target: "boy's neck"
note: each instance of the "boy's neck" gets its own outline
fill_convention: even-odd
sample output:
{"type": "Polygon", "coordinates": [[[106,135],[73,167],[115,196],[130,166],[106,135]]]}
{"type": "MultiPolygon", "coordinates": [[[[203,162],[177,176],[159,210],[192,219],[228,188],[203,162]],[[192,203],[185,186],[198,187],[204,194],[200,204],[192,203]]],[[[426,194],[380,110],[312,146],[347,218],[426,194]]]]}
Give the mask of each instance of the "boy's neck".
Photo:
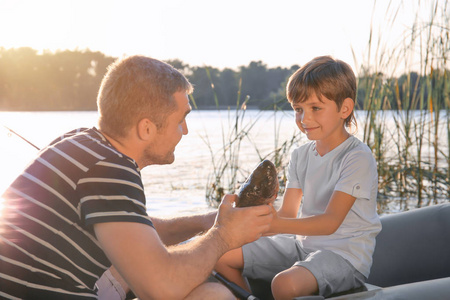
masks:
{"type": "Polygon", "coordinates": [[[341,144],[351,136],[352,135],[345,130],[343,134],[338,137],[331,140],[316,140],[315,142],[315,146],[316,150],[320,156],[324,156],[325,155],[337,147],[341,144]]]}

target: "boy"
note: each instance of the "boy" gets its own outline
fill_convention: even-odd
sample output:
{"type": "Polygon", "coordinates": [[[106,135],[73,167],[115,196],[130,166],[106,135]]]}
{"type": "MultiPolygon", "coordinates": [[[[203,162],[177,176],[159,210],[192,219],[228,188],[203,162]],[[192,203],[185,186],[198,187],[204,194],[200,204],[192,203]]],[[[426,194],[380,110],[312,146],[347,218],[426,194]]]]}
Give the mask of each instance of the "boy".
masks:
{"type": "Polygon", "coordinates": [[[315,294],[326,296],[362,286],[368,277],[375,245],[375,237],[382,228],[376,210],[377,186],[377,166],[370,149],[346,130],[352,123],[356,124],[354,109],[356,94],[356,78],[349,65],[328,56],[322,56],[314,59],[295,72],[290,78],[287,87],[287,97],[295,112],[296,125],[311,141],[293,151],[289,165],[287,187],[281,208],[274,215],[270,231],[274,234],[278,233],[296,235],[296,239],[283,235],[261,238],[257,241],[226,253],[216,265],[216,270],[244,288],[249,288],[243,277],[264,279],[272,282],[272,291],[275,299],[292,299],[296,297],[315,294]],[[299,208],[301,213],[297,219],[299,208]]]}

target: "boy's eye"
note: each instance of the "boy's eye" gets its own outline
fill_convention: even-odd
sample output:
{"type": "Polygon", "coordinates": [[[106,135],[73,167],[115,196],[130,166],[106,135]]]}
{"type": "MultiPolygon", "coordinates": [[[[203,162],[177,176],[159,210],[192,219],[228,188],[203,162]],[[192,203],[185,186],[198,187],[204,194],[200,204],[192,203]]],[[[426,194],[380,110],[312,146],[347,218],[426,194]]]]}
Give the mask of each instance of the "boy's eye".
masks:
{"type": "Polygon", "coordinates": [[[301,113],[302,111],[302,109],[300,108],[294,108],[294,111],[297,112],[301,113]]]}
{"type": "Polygon", "coordinates": [[[316,111],[320,110],[320,107],[313,107],[313,110],[316,111]]]}

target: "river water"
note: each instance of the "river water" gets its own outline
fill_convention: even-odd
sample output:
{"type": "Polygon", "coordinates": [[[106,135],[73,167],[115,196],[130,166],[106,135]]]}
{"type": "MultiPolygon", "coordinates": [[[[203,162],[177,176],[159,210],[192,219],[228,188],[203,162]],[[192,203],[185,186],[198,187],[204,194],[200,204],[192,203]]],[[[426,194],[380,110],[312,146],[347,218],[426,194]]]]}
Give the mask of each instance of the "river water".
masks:
{"type": "MultiPolygon", "coordinates": [[[[170,165],[162,165],[148,166],[141,171],[147,199],[147,208],[150,215],[163,216],[178,214],[190,214],[210,210],[205,197],[206,187],[209,178],[218,167],[220,157],[227,148],[227,142],[236,137],[235,132],[246,132],[237,150],[235,143],[231,149],[239,161],[238,165],[242,172],[237,174],[241,182],[260,161],[260,157],[265,157],[284,142],[296,137],[294,145],[284,151],[284,166],[288,163],[289,153],[297,146],[307,142],[306,136],[300,134],[295,124],[292,111],[280,112],[252,110],[240,110],[236,118],[236,111],[194,110],[187,117],[189,134],[183,137],[175,151],[175,162],[170,165]]],[[[96,125],[97,113],[93,111],[87,112],[0,112],[0,192],[4,190],[8,185],[36,155],[38,150],[5,128],[7,126],[39,148],[43,147],[60,135],[79,127],[91,127],[96,125]]],[[[365,116],[364,112],[357,110],[358,128],[357,137],[362,140],[365,116]]],[[[385,151],[391,151],[394,155],[397,148],[389,137],[385,142],[385,151]]],[[[385,131],[391,131],[396,128],[393,116],[388,116],[385,131]]],[[[439,145],[444,154],[448,150],[448,145],[439,145]]],[[[441,141],[445,141],[446,131],[443,127],[441,141]]]]}
{"type": "MultiPolygon", "coordinates": [[[[205,189],[208,177],[214,171],[212,157],[220,154],[224,144],[228,141],[236,122],[234,111],[208,111],[194,110],[188,115],[187,120],[189,134],[183,137],[175,152],[175,162],[170,165],[162,165],[148,166],[141,171],[147,199],[147,206],[149,214],[163,216],[168,215],[200,212],[211,209],[205,199],[205,189]]],[[[97,112],[0,112],[0,190],[3,191],[9,184],[37,154],[38,150],[5,128],[7,126],[39,148],[43,147],[60,135],[79,127],[91,127],[96,125],[97,112]]],[[[295,125],[292,112],[262,112],[254,110],[246,110],[245,117],[239,118],[238,126],[240,130],[253,124],[250,132],[241,144],[239,158],[241,167],[250,171],[259,162],[257,149],[262,156],[273,150],[276,144],[275,140],[277,136],[279,141],[290,138],[299,131],[295,125]]]]}

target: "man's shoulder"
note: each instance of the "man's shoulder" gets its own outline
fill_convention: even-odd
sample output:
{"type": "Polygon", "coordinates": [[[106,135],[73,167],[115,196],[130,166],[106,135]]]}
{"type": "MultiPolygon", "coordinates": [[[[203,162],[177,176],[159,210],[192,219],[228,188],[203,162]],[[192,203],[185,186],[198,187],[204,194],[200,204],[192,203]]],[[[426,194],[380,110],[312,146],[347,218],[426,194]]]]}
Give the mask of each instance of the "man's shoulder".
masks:
{"type": "Polygon", "coordinates": [[[79,128],[78,128],[65,133],[58,137],[53,140],[49,145],[54,145],[63,140],[74,136],[83,132],[85,132],[89,130],[89,128],[83,127],[79,128]]]}
{"type": "Polygon", "coordinates": [[[98,163],[100,161],[115,161],[113,163],[134,166],[134,161],[114,148],[104,136],[94,127],[92,128],[79,128],[68,132],[55,139],[48,147],[49,149],[53,149],[66,156],[84,163],[91,165],[98,163]]]}

